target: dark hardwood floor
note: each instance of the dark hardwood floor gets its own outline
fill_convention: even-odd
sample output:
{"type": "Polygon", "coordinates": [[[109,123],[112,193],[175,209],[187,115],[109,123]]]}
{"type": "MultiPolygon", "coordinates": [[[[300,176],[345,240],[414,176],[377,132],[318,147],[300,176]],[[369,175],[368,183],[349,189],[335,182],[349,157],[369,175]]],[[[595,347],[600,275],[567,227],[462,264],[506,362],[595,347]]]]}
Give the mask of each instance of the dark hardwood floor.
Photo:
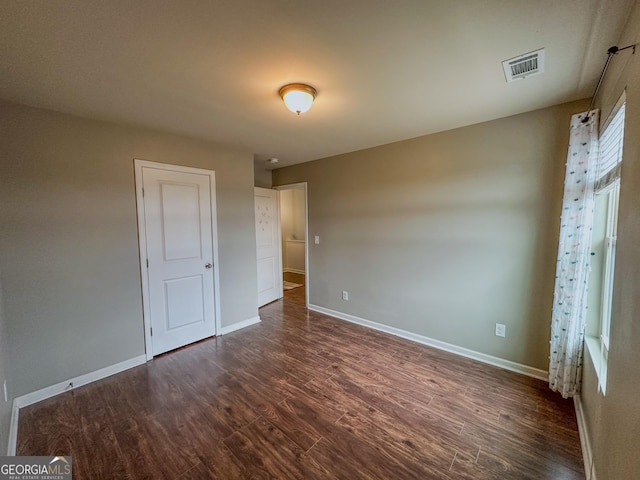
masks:
{"type": "Polygon", "coordinates": [[[20,413],[18,455],[73,455],[74,479],[206,479],[210,478],[337,479],[585,479],[573,404],[549,392],[545,383],[305,310],[303,287],[285,292],[285,300],[272,303],[261,310],[261,324],[158,357],[147,364],[22,409],[20,413]]]}
{"type": "Polygon", "coordinates": [[[303,286],[290,290],[284,292],[285,295],[284,300],[289,304],[295,304],[299,305],[306,306],[305,287],[305,275],[291,272],[287,272],[282,275],[284,280],[302,285],[303,286]]]}

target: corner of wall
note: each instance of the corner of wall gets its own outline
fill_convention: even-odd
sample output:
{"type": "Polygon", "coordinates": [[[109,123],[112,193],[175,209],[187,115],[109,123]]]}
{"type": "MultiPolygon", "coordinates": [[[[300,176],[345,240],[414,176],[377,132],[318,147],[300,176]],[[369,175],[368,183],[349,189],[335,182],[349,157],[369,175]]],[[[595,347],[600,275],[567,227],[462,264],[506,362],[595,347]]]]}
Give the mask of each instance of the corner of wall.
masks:
{"type": "MultiPolygon", "coordinates": [[[[7,328],[6,330],[3,302],[3,294],[1,278],[0,279],[0,386],[7,381],[9,389],[11,387],[10,376],[9,378],[10,368],[8,355],[7,328]]],[[[3,392],[0,396],[0,451],[4,452],[11,448],[12,414],[12,399],[10,396],[5,400],[3,392]]],[[[0,392],[4,389],[0,387],[0,392]]]]}
{"type": "Polygon", "coordinates": [[[587,426],[587,421],[582,403],[581,397],[577,395],[573,397],[580,440],[583,457],[586,480],[596,480],[593,459],[592,443],[589,434],[587,426]]]}
{"type": "Polygon", "coordinates": [[[273,184],[272,171],[268,169],[264,166],[264,162],[254,160],[254,186],[259,187],[268,188],[272,188],[273,184]]]}

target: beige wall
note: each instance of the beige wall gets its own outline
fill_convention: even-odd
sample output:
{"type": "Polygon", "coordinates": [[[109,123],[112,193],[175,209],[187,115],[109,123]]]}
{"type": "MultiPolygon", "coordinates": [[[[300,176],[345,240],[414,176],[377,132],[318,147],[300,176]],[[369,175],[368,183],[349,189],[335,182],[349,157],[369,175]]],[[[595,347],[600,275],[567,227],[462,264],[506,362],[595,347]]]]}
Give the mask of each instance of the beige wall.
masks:
{"type": "Polygon", "coordinates": [[[251,153],[230,151],[210,143],[138,128],[121,126],[8,103],[0,103],[0,225],[0,259],[6,323],[10,340],[11,396],[17,396],[144,354],[144,349],[133,158],[215,170],[216,180],[222,326],[226,326],[258,315],[253,194],[254,173],[251,153]]]}
{"type": "Polygon", "coordinates": [[[3,302],[3,288],[0,274],[0,456],[6,455],[8,442],[12,405],[11,399],[5,403],[2,391],[2,385],[5,380],[9,386],[9,380],[8,375],[10,368],[9,363],[8,346],[4,313],[3,302]]]}
{"type": "Polygon", "coordinates": [[[320,245],[310,244],[310,303],[544,370],[548,367],[549,328],[562,189],[570,115],[586,108],[586,102],[577,102],[286,168],[274,170],[274,185],[308,181],[309,236],[320,235],[320,245]],[[495,322],[506,324],[506,339],[494,336],[495,322]],[[350,301],[341,300],[342,289],[350,292],[350,301]]]}
{"type": "Polygon", "coordinates": [[[254,161],[254,185],[257,187],[268,188],[272,188],[272,171],[266,168],[264,161],[254,161]]]}
{"type": "MultiPolygon", "coordinates": [[[[598,480],[616,480],[640,478],[640,350],[640,257],[638,249],[640,242],[640,50],[634,55],[627,51],[619,54],[612,62],[596,106],[601,108],[603,122],[607,118],[619,97],[626,88],[626,116],[621,179],[618,232],[608,368],[607,393],[604,397],[597,392],[597,381],[594,368],[589,355],[585,355],[582,397],[593,454],[593,460],[598,480]]],[[[640,2],[637,2],[617,45],[640,44],[640,2]]]]}

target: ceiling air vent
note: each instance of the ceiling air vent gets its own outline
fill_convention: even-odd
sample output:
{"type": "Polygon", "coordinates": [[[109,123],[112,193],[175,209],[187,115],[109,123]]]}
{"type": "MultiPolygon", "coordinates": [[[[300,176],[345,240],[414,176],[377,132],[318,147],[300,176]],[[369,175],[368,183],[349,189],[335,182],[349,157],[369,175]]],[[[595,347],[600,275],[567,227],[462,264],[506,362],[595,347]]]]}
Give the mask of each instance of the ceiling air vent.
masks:
{"type": "Polygon", "coordinates": [[[503,67],[506,79],[507,82],[511,82],[542,73],[544,72],[544,66],[545,52],[543,48],[502,62],[503,67]]]}

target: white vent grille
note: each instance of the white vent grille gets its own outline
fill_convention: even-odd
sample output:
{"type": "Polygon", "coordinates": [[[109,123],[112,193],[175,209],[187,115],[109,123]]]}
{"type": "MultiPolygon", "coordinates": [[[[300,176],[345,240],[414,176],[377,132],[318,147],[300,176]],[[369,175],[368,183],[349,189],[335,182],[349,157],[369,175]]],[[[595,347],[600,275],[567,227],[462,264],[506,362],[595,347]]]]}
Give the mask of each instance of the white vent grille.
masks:
{"type": "Polygon", "coordinates": [[[506,79],[507,82],[511,82],[542,73],[544,72],[544,67],[545,53],[544,49],[540,49],[502,62],[503,67],[506,79]]]}

